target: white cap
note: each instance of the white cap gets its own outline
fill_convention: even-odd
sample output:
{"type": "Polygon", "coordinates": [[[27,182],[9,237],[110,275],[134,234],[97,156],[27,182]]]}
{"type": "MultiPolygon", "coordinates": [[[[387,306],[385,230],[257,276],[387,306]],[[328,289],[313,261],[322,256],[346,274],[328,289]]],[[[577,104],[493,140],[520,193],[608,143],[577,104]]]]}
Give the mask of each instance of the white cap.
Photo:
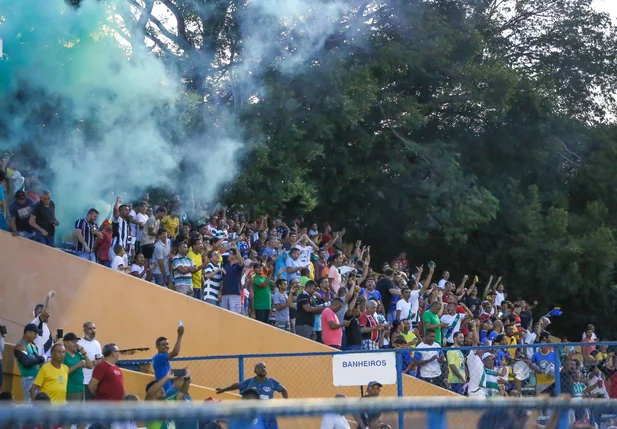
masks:
{"type": "Polygon", "coordinates": [[[487,352],[482,355],[482,361],[488,358],[489,357],[494,357],[494,354],[489,352],[487,352]]]}

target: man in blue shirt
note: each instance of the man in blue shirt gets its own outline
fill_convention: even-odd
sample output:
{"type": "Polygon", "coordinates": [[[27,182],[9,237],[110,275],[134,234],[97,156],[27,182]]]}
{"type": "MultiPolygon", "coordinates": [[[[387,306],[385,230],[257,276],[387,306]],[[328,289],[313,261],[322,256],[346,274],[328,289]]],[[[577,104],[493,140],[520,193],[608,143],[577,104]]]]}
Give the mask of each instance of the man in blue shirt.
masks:
{"type": "MultiPolygon", "coordinates": [[[[267,369],[265,363],[260,362],[255,365],[254,371],[256,376],[239,383],[235,383],[225,388],[217,388],[216,391],[218,394],[229,391],[240,390],[241,392],[245,392],[253,390],[258,393],[258,399],[266,400],[274,398],[274,392],[279,392],[286,400],[288,397],[288,391],[277,380],[267,377],[267,369]]],[[[277,429],[278,425],[275,418],[265,419],[266,429],[277,429]]]]}
{"type": "MultiPolygon", "coordinates": [[[[166,337],[159,337],[156,341],[157,354],[152,358],[152,364],[155,375],[155,380],[160,380],[166,377],[171,369],[170,360],[171,360],[179,355],[181,346],[181,342],[184,332],[184,326],[179,326],[177,330],[177,339],[173,349],[170,353],[169,348],[169,342],[166,337]]],[[[172,385],[172,381],[168,380],[163,387],[166,392],[172,385]]]]}
{"type": "Polygon", "coordinates": [[[230,249],[229,252],[228,262],[223,265],[223,276],[221,290],[221,298],[219,301],[221,307],[238,314],[243,314],[243,308],[241,302],[241,293],[243,293],[241,282],[243,267],[243,259],[239,257],[239,253],[237,249],[230,249]]]}

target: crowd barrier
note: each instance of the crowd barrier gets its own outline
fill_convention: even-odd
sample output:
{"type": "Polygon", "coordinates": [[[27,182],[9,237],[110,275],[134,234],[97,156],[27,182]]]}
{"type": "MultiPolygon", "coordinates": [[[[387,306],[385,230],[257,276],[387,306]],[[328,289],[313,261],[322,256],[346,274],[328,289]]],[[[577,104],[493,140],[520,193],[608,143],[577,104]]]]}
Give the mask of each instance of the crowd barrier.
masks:
{"type": "MultiPolygon", "coordinates": [[[[403,377],[409,376],[403,374],[404,353],[439,350],[443,353],[458,350],[466,354],[470,351],[479,350],[489,352],[517,349],[525,352],[539,350],[540,343],[531,345],[497,345],[477,347],[452,347],[437,349],[385,349],[373,351],[343,351],[300,353],[232,355],[217,356],[183,357],[174,359],[172,365],[175,368],[189,367],[192,374],[208,381],[208,387],[225,387],[254,376],[253,369],[256,363],[263,362],[268,366],[276,368],[276,372],[269,371],[268,376],[274,378],[284,385],[286,380],[293,379],[298,370],[309,374],[314,384],[324,386],[324,394],[317,397],[330,396],[333,386],[345,387],[348,395],[350,386],[356,386],[359,397],[368,381],[378,381],[385,385],[396,385],[396,396],[403,396],[403,377]],[[342,368],[344,361],[358,363],[357,367],[342,368]],[[318,371],[315,364],[331,366],[331,371],[323,371],[322,366],[318,371]],[[373,366],[375,361],[386,362],[383,366],[373,366]]],[[[597,342],[591,343],[549,343],[553,353],[553,367],[559,368],[565,355],[570,351],[575,351],[574,358],[583,363],[582,348],[587,347],[595,347],[596,351],[602,346],[607,346],[606,354],[617,350],[617,342],[597,342]]],[[[514,358],[510,365],[511,379],[518,378],[521,386],[521,396],[536,396],[536,376],[522,360],[514,358]]],[[[123,368],[140,371],[151,371],[149,358],[140,360],[123,360],[118,363],[123,368]]],[[[561,374],[558,370],[554,372],[555,383],[551,391],[557,397],[562,391],[561,374]]],[[[290,397],[316,397],[314,393],[299,391],[289,391],[290,397]]],[[[593,356],[585,362],[585,368],[596,362],[593,356]]],[[[419,396],[429,396],[433,392],[417,392],[419,396]]],[[[310,392],[316,392],[313,387],[310,392]]],[[[446,384],[445,389],[451,387],[446,384]]]]}
{"type": "Polygon", "coordinates": [[[376,417],[382,423],[378,427],[387,424],[393,428],[461,429],[518,428],[532,427],[529,422],[538,422],[552,429],[565,429],[573,427],[573,415],[580,413],[593,413],[599,417],[598,429],[605,429],[614,423],[617,401],[558,398],[549,399],[535,398],[498,398],[483,400],[415,397],[411,398],[383,398],[372,400],[354,398],[340,399],[297,399],[264,401],[254,400],[232,401],[221,403],[193,403],[185,402],[169,403],[153,402],[114,404],[99,403],[86,405],[44,406],[38,405],[0,406],[0,428],[23,427],[57,427],[61,425],[97,423],[109,428],[112,423],[136,422],[141,425],[156,421],[176,424],[181,421],[182,427],[213,427],[207,424],[214,421],[236,428],[251,428],[255,419],[269,420],[277,417],[280,428],[320,427],[320,421],[325,415],[345,418],[352,428],[356,426],[353,415],[360,413],[376,417]],[[399,423],[390,417],[397,415],[404,417],[399,423]]]}

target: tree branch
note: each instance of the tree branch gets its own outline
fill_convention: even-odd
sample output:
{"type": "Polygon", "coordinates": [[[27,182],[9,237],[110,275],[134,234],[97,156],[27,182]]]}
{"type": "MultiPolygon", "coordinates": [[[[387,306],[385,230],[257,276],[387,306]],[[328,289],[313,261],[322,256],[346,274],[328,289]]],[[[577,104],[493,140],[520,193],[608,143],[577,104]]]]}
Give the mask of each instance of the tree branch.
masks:
{"type": "Polygon", "coordinates": [[[179,37],[187,43],[188,41],[186,31],[186,26],[183,15],[179,8],[173,3],[169,0],[160,0],[173,14],[175,16],[177,23],[177,29],[179,37]]]}
{"type": "Polygon", "coordinates": [[[142,13],[146,15],[151,22],[153,22],[162,34],[176,44],[181,48],[185,50],[191,49],[192,47],[185,39],[179,38],[168,30],[157,18],[150,13],[138,3],[134,0],[126,0],[136,8],[142,13]]]}

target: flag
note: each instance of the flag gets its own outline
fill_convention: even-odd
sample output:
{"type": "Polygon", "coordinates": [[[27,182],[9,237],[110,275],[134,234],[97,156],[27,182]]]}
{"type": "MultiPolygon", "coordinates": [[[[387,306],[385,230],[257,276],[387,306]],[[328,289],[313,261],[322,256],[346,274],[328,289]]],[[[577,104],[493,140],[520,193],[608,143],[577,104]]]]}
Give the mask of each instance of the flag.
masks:
{"type": "Polygon", "coordinates": [[[554,317],[563,315],[562,314],[562,310],[559,308],[561,307],[554,307],[548,314],[549,317],[554,317]]]}

